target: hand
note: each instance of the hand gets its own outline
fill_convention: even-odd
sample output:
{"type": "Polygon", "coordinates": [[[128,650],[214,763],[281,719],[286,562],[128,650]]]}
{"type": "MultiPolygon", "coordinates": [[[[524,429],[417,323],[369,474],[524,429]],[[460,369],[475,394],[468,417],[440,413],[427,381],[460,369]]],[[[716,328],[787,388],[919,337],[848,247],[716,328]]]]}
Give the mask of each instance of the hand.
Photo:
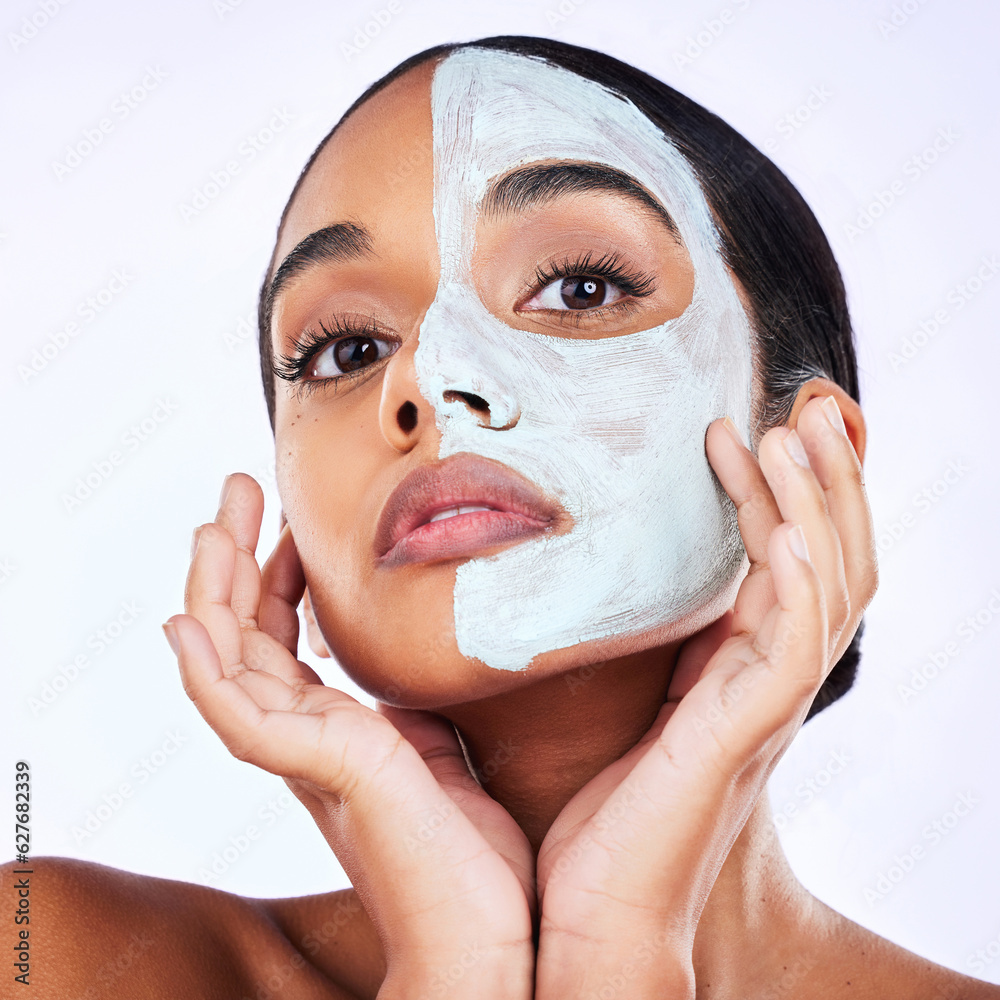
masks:
{"type": "Polygon", "coordinates": [[[775,427],[761,439],[759,463],[720,420],[709,426],[706,443],[709,460],[736,507],[750,566],[731,612],[687,642],[680,651],[667,699],[650,730],[634,748],[582,788],[556,819],[540,849],[537,874],[541,912],[536,995],[543,1000],[621,987],[632,997],[695,997],[692,946],[702,909],[730,849],[754,807],[773,768],[800,727],[821,684],[852,638],[876,585],[873,532],[859,462],[843,426],[835,401],[816,397],[803,406],[795,432],[775,427]]]}
{"type": "Polygon", "coordinates": [[[216,521],[197,529],[185,596],[185,614],[173,616],[164,628],[178,657],[185,691],[234,756],[280,776],[307,807],[342,864],[377,929],[386,954],[388,974],[380,996],[410,995],[422,985],[433,990],[436,978],[458,963],[464,970],[460,996],[531,996],[534,956],[532,931],[535,902],[532,852],[526,839],[507,812],[484,792],[470,772],[452,724],[435,714],[380,706],[374,712],[345,693],[325,686],[311,668],[297,659],[298,607],[306,585],[290,529],[286,525],[262,573],[254,559],[263,510],[263,494],[253,478],[238,473],[227,480],[216,521]]]}

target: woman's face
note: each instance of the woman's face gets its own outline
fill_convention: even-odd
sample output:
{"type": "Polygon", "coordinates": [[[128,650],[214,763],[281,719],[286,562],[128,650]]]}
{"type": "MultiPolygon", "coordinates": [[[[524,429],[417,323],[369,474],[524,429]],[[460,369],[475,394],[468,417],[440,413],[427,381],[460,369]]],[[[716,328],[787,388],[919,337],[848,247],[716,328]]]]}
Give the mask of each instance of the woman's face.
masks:
{"type": "Polygon", "coordinates": [[[463,50],[408,72],[363,105],[344,123],[314,163],[289,212],[274,259],[272,342],[276,361],[294,380],[277,382],[275,421],[278,485],[306,575],[315,617],[329,648],[356,681],[383,701],[433,708],[483,697],[549,674],[683,638],[712,621],[730,604],[746,566],[734,514],[704,458],[704,432],[711,420],[728,414],[748,430],[751,374],[749,325],[717,248],[709,211],[689,166],[643,115],[595,83],[532,59],[487,50],[463,50]]]}

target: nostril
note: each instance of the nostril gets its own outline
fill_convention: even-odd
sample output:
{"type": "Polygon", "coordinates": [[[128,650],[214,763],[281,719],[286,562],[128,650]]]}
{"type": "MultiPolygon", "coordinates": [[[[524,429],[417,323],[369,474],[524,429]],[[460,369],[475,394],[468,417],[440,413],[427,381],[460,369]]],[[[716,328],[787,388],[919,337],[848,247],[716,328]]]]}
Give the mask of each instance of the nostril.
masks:
{"type": "Polygon", "coordinates": [[[397,413],[397,424],[404,433],[409,433],[413,431],[417,424],[418,415],[416,406],[413,402],[408,401],[401,405],[397,413]]]}
{"type": "Polygon", "coordinates": [[[489,404],[481,397],[472,393],[461,391],[449,390],[443,393],[443,397],[446,402],[455,402],[459,400],[463,401],[473,410],[480,413],[489,414],[490,410],[489,404]]]}

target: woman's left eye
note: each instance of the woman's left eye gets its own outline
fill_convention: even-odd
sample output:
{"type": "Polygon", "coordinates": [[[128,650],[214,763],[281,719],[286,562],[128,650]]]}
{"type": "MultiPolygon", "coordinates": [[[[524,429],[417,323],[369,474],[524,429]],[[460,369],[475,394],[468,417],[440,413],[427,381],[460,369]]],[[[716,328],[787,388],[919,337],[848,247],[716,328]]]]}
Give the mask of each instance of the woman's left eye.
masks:
{"type": "Polygon", "coordinates": [[[399,347],[398,343],[369,336],[351,336],[333,342],[314,356],[309,374],[316,378],[334,378],[355,372],[387,357],[399,347]]]}
{"type": "Polygon", "coordinates": [[[585,275],[571,275],[550,282],[521,308],[528,309],[567,310],[587,310],[609,305],[624,298],[626,293],[601,277],[585,275]]]}

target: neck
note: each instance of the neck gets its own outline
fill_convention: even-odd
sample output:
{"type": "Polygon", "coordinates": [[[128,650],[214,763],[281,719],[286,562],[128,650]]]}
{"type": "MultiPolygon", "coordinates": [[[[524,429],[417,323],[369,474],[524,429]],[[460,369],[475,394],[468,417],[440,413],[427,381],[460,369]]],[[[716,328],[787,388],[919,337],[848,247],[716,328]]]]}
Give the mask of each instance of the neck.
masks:
{"type": "Polygon", "coordinates": [[[539,679],[517,690],[440,710],[456,727],[474,771],[487,792],[507,809],[526,835],[535,853],[560,810],[588,781],[626,753],[649,730],[666,695],[678,646],[668,646],[606,661],[539,679]]]}

